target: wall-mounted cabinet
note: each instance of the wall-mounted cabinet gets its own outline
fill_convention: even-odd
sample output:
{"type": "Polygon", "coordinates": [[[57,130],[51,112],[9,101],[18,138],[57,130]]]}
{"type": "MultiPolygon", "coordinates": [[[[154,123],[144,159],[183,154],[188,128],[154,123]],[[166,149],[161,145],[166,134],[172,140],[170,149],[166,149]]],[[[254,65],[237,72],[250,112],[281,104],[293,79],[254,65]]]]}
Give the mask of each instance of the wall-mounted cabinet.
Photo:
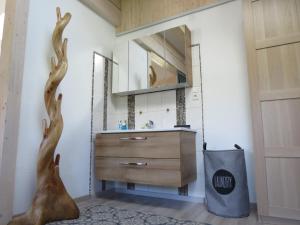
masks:
{"type": "Polygon", "coordinates": [[[191,87],[193,83],[192,78],[191,45],[191,33],[187,26],[183,25],[147,36],[125,42],[117,45],[113,54],[113,62],[114,60],[112,83],[112,93],[121,95],[136,94],[159,91],[179,88],[184,87],[191,87]]]}

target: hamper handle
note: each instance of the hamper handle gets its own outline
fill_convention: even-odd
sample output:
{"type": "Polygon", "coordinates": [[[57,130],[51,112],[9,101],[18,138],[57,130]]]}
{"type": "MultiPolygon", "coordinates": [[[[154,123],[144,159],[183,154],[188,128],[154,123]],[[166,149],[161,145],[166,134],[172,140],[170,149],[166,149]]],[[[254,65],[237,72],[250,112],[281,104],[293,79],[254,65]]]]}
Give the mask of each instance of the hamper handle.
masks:
{"type": "Polygon", "coordinates": [[[235,144],[234,146],[236,149],[241,150],[242,149],[239,145],[235,144]]]}
{"type": "Polygon", "coordinates": [[[203,144],[203,150],[207,150],[207,143],[205,141],[203,144]]]}

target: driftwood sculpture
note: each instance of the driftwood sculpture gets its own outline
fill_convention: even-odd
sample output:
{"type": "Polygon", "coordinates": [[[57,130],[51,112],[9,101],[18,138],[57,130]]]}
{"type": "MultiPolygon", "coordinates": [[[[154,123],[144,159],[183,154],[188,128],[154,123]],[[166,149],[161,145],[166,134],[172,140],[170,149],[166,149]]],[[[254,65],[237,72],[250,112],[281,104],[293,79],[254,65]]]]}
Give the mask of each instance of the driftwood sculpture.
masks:
{"type": "Polygon", "coordinates": [[[72,14],[68,13],[63,17],[61,17],[60,9],[57,7],[57,23],[52,38],[53,45],[56,55],[56,59],[52,57],[51,62],[52,68],[47,82],[45,88],[44,97],[46,108],[50,121],[49,126],[48,127],[46,118],[43,122],[44,127],[43,138],[41,143],[38,157],[37,174],[37,190],[31,208],[24,214],[13,219],[8,225],[43,225],[49,222],[61,220],[74,219],[79,218],[79,210],[72,198],[69,196],[59,175],[59,165],[60,155],[57,154],[54,161],[54,153],[63,129],[63,120],[61,112],[62,93],[56,99],[56,91],[59,84],[66,74],[68,65],[67,56],[67,38],[62,43],[62,34],[66,26],[69,22],[72,14]]]}
{"type": "Polygon", "coordinates": [[[151,73],[149,74],[150,80],[150,87],[153,87],[155,84],[157,80],[157,75],[152,65],[150,65],[151,73]]]}

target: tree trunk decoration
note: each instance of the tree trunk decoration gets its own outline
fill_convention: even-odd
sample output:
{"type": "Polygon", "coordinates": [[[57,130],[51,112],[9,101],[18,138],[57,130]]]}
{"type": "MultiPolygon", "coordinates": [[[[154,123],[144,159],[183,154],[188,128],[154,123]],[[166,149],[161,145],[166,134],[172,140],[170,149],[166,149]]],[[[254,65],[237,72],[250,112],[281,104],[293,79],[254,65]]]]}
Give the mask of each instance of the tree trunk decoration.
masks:
{"type": "Polygon", "coordinates": [[[68,66],[67,55],[67,39],[62,40],[62,34],[66,26],[69,22],[71,18],[71,13],[66,13],[62,18],[59,7],[57,9],[57,22],[52,37],[52,41],[56,56],[51,58],[51,71],[44,92],[44,99],[47,112],[50,120],[49,127],[45,118],[43,121],[44,128],[43,135],[43,139],[41,143],[38,156],[37,173],[37,190],[30,209],[24,214],[13,219],[8,225],[43,225],[49,222],[70,219],[75,219],[79,217],[79,210],[76,204],[67,192],[59,175],[59,165],[60,155],[57,154],[54,161],[54,153],[63,129],[63,120],[61,110],[62,94],[59,94],[56,99],[56,91],[58,86],[66,74],[68,66]]]}

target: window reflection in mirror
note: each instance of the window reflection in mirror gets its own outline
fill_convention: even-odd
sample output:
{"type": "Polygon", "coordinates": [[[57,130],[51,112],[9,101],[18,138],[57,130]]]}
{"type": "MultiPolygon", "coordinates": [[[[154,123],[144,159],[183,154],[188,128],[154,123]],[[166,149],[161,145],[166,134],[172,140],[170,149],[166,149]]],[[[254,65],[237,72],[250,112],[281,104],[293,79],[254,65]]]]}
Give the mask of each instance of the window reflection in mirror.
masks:
{"type": "Polygon", "coordinates": [[[5,12],[5,5],[6,1],[4,0],[0,0],[0,55],[1,53],[1,49],[3,33],[4,26],[5,12]]]}

